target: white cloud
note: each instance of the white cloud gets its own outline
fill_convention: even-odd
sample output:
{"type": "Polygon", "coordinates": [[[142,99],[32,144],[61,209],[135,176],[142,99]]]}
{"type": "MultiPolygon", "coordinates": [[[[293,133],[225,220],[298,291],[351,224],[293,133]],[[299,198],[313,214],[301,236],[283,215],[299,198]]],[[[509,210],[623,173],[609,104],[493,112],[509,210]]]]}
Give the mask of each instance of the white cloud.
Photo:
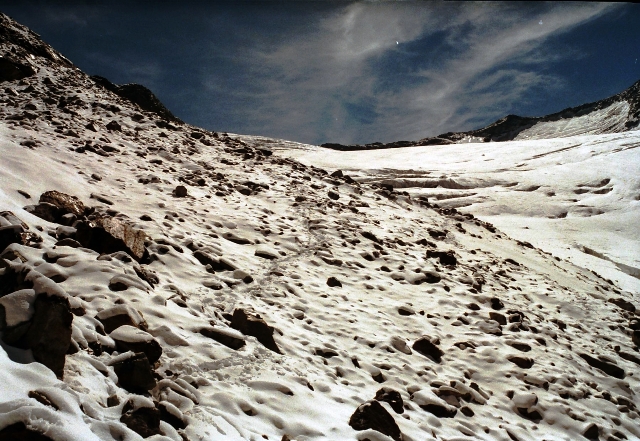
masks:
{"type": "Polygon", "coordinates": [[[616,6],[600,3],[540,4],[530,7],[521,3],[458,3],[370,2],[350,4],[326,16],[311,29],[299,35],[289,35],[271,51],[255,50],[245,54],[252,68],[260,73],[255,88],[261,91],[256,96],[261,104],[244,116],[256,126],[297,139],[346,142],[383,140],[414,139],[455,129],[472,129],[468,126],[488,111],[500,116],[500,109],[521,98],[533,87],[561,85],[561,79],[540,72],[544,63],[562,59],[563,54],[550,52],[545,46],[549,37],[558,35],[601,15],[616,6]],[[424,66],[416,72],[406,68],[396,80],[380,67],[383,59],[397,52],[420,41],[425,59],[429,57],[429,36],[446,45],[434,66],[424,66]],[[352,109],[360,109],[366,116],[355,122],[352,109]]]}

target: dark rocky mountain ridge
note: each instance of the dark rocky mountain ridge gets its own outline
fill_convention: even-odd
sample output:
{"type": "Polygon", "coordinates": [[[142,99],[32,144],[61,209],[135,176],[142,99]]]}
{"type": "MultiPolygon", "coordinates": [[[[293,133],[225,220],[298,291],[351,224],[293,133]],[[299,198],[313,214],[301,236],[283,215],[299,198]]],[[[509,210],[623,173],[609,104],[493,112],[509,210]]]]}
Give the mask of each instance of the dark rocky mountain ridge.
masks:
{"type": "Polygon", "coordinates": [[[555,113],[539,117],[525,117],[514,115],[508,115],[483,128],[464,132],[447,132],[434,137],[429,137],[414,141],[399,141],[388,143],[379,142],[362,145],[345,145],[334,143],[323,143],[322,147],[345,151],[382,149],[430,145],[443,145],[464,142],[497,142],[514,140],[521,133],[539,123],[565,121],[591,114],[609,107],[617,103],[627,103],[629,107],[623,127],[605,129],[600,133],[612,133],[637,129],[640,124],[640,80],[625,90],[608,98],[574,107],[567,108],[555,113]]]}

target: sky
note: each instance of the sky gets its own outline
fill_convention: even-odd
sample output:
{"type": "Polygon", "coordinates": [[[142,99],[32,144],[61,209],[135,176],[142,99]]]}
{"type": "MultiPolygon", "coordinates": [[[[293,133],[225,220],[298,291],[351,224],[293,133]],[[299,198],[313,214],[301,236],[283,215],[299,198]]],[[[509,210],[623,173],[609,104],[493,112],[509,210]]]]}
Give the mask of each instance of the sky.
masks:
{"type": "Polygon", "coordinates": [[[480,128],[506,115],[540,116],[617,94],[640,79],[640,5],[627,3],[433,2],[401,1],[186,1],[178,2],[30,1],[0,0],[0,10],[33,30],[88,74],[103,76],[118,84],[135,82],[148,86],[175,115],[191,124],[211,130],[273,137],[314,144],[337,142],[342,144],[415,140],[450,131],[464,131],[480,128]]]}

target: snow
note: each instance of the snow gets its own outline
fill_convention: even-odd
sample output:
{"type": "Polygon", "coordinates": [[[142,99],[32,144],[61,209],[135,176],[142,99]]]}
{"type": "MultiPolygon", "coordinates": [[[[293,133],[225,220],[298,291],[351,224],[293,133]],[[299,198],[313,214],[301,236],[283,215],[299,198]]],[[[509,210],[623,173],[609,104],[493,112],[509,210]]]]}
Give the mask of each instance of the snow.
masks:
{"type": "MultiPolygon", "coordinates": [[[[120,419],[127,402],[144,407],[166,402],[173,417],[182,417],[187,428],[175,428],[164,420],[153,440],[390,440],[376,430],[355,431],[349,424],[351,414],[383,387],[397,391],[404,401],[404,412],[398,415],[386,401],[382,405],[399,426],[405,440],[578,440],[590,424],[597,424],[601,439],[640,439],[638,357],[629,326],[636,316],[608,299],[640,305],[639,280],[631,275],[639,267],[638,214],[640,133],[605,134],[530,141],[422,147],[366,152],[337,152],[290,142],[207,132],[185,124],[171,129],[157,125],[158,118],[97,87],[81,71],[36,58],[39,73],[20,82],[5,83],[0,91],[0,112],[5,116],[36,106],[37,119],[0,119],[0,211],[11,210],[43,242],[9,246],[18,256],[10,265],[27,269],[34,292],[68,296],[74,311],[72,337],[79,350],[66,356],[63,378],[29,358],[29,352],[0,342],[0,430],[17,421],[58,441],[142,439],[120,419]],[[58,245],[58,226],[24,211],[49,189],[74,195],[97,212],[144,231],[151,262],[139,264],[122,252],[103,255],[93,249],[58,245]],[[132,392],[123,388],[113,366],[135,355],[119,353],[99,322],[125,311],[142,330],[124,325],[112,332],[112,336],[149,341],[152,335],[163,349],[153,369],[157,384],[152,390],[132,392]],[[246,344],[236,351],[200,333],[203,328],[224,330],[228,338],[243,335],[246,344]],[[232,315],[238,308],[250,313],[263,333],[233,328],[232,315]],[[443,353],[440,361],[416,351],[414,343],[426,335],[443,353]],[[589,364],[581,354],[613,363],[625,373],[618,379],[589,364]],[[51,94],[59,98],[77,96],[82,104],[62,106],[43,100],[51,94]],[[347,172],[361,183],[351,184],[312,166],[347,172]],[[452,418],[438,417],[420,405],[457,411],[452,418]],[[429,252],[453,253],[456,264],[444,263],[429,252]],[[391,183],[399,189],[391,195],[370,182],[391,183]],[[156,273],[158,284],[141,279],[140,268],[156,273]],[[40,390],[58,409],[29,397],[40,390]],[[262,344],[269,331],[281,354],[262,344]],[[442,206],[431,207],[418,203],[419,194],[442,206]],[[188,188],[185,198],[173,194],[178,184],[188,188]],[[105,129],[115,119],[123,130],[105,129]],[[83,151],[85,145],[110,147],[83,151]]],[[[8,319],[14,324],[28,317],[23,307],[8,319]]],[[[17,294],[5,293],[2,304],[17,294]]]]}
{"type": "Polygon", "coordinates": [[[362,182],[383,182],[414,195],[424,195],[442,207],[455,207],[492,223],[509,235],[586,268],[590,268],[619,283],[627,290],[640,291],[638,272],[640,265],[640,142],[640,131],[623,133],[511,142],[415,147],[384,150],[341,152],[318,148],[282,149],[277,153],[316,166],[342,170],[362,182]]]}

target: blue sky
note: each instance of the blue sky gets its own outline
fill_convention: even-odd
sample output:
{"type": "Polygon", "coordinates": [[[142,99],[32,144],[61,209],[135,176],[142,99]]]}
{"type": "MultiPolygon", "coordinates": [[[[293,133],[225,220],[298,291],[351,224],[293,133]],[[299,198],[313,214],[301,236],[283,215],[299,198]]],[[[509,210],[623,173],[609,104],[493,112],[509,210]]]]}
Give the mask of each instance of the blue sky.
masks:
{"type": "Polygon", "coordinates": [[[190,123],[213,130],[275,137],[310,143],[364,143],[378,141],[413,140],[446,132],[476,129],[508,114],[539,116],[621,92],[640,78],[640,5],[621,3],[529,3],[376,1],[359,2],[303,1],[88,2],[0,1],[0,10],[32,29],[87,73],[104,76],[116,83],[138,82],[150,88],[175,115],[190,123]]]}

